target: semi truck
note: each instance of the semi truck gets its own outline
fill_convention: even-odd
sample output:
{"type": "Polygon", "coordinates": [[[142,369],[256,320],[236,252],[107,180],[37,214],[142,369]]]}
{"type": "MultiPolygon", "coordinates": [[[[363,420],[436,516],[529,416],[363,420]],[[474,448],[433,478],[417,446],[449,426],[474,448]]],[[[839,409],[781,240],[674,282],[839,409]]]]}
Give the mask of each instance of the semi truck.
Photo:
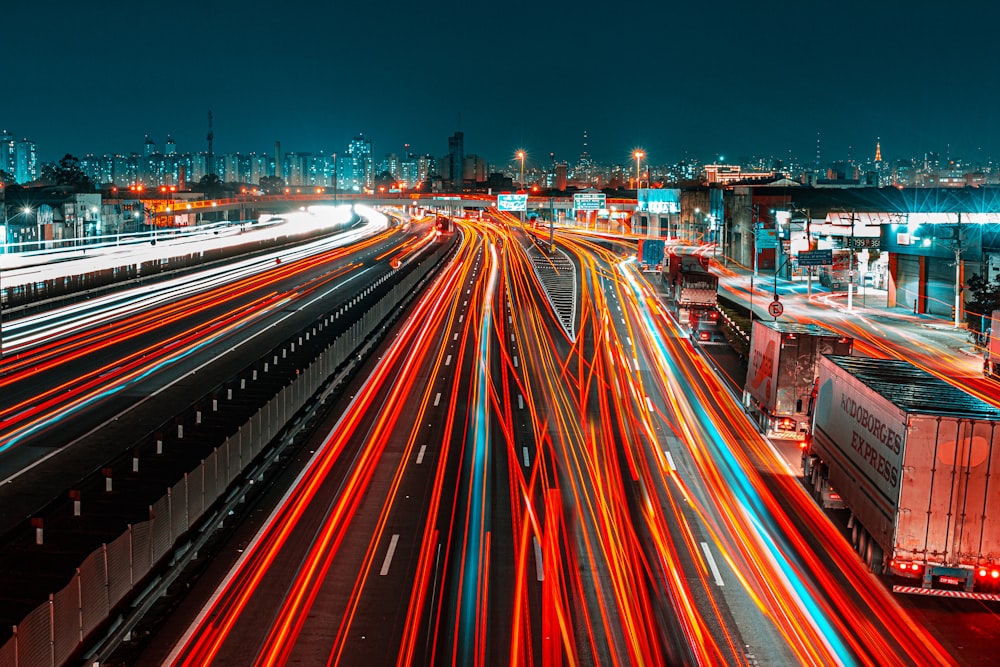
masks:
{"type": "Polygon", "coordinates": [[[893,591],[1000,601],[1000,486],[1000,409],[903,360],[832,355],[821,358],[811,435],[801,457],[804,480],[819,500],[828,506],[843,506],[850,511],[849,526],[851,543],[872,571],[894,576],[893,591]]]}
{"type": "Polygon", "coordinates": [[[988,325],[983,333],[985,334],[984,349],[984,373],[985,377],[1000,381],[1000,310],[993,310],[988,321],[988,325]]]}
{"type": "Polygon", "coordinates": [[[672,252],[665,254],[662,274],[666,287],[667,301],[679,323],[692,337],[701,342],[724,343],[725,339],[718,326],[718,277],[707,269],[707,259],[698,255],[690,254],[678,254],[672,252]]]}
{"type": "Polygon", "coordinates": [[[661,239],[639,239],[637,246],[637,256],[642,272],[656,272],[661,270],[664,261],[665,251],[665,241],[661,239]]]}
{"type": "Polygon", "coordinates": [[[785,439],[804,440],[809,430],[809,419],[816,383],[818,364],[824,354],[850,355],[853,351],[853,339],[839,334],[821,325],[792,322],[755,320],[751,332],[751,346],[744,392],[744,404],[755,419],[759,427],[768,437],[785,439]]]}

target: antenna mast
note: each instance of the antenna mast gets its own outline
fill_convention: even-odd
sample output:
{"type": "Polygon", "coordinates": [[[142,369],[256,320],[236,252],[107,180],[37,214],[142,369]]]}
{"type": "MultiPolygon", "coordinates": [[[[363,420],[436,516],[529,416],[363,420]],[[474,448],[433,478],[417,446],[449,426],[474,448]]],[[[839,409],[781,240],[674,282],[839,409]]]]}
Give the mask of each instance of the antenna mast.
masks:
{"type": "Polygon", "coordinates": [[[214,141],[213,122],[212,110],[208,110],[208,131],[207,135],[208,149],[207,162],[208,160],[207,173],[210,175],[215,175],[213,139],[214,141]]]}

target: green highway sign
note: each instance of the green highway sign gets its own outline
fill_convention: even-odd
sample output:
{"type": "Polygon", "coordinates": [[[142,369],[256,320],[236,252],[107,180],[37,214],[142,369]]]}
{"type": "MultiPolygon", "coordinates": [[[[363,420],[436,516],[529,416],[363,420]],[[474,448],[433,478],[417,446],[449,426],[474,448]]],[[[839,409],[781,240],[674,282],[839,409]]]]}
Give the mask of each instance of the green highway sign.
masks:
{"type": "Polygon", "coordinates": [[[607,208],[606,201],[606,194],[602,193],[578,193],[573,195],[573,208],[576,210],[601,210],[607,208]]]}

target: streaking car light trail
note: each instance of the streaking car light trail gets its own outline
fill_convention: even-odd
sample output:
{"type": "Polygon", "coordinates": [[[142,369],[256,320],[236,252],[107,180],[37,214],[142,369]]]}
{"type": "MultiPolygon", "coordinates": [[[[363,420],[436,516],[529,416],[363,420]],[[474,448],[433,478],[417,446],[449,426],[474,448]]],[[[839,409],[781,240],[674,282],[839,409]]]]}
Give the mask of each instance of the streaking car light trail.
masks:
{"type": "Polygon", "coordinates": [[[489,575],[487,561],[490,525],[486,506],[491,480],[488,473],[490,452],[489,422],[490,348],[493,333],[492,314],[492,303],[499,272],[495,247],[491,244],[488,249],[491,257],[489,276],[485,290],[483,312],[479,333],[479,353],[471,408],[472,422],[470,448],[472,453],[465,458],[466,468],[463,475],[469,483],[469,504],[464,561],[464,573],[459,594],[457,644],[455,656],[457,664],[481,664],[483,660],[480,630],[485,622],[480,613],[489,575]]]}

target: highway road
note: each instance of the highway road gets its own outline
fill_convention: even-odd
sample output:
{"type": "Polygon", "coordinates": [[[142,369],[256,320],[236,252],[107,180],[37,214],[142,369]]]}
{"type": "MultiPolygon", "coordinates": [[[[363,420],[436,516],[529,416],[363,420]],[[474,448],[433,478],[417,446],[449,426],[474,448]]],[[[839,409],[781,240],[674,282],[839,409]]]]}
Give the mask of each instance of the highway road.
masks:
{"type": "Polygon", "coordinates": [[[677,328],[634,265],[614,252],[586,240],[563,239],[556,254],[543,253],[508,217],[458,223],[462,249],[419,302],[320,439],[287,492],[275,501],[256,532],[225,558],[235,566],[219,579],[201,581],[184,618],[149,646],[144,658],[172,664],[310,662],[359,664],[949,664],[950,658],[871,578],[751,423],[704,357],[677,328]],[[781,471],[780,499],[761,470],[781,471]]]}
{"type": "MultiPolygon", "coordinates": [[[[418,298],[283,475],[248,511],[247,522],[220,545],[169,618],[149,621],[150,640],[123,649],[128,664],[493,664],[951,664],[954,660],[861,565],[830,518],[817,508],[779,452],[752,427],[735,395],[704,354],[678,327],[633,261],[612,245],[582,236],[559,235],[555,252],[510,217],[498,214],[480,220],[456,220],[457,253],[418,298]]],[[[269,265],[264,275],[221,280],[209,293],[166,292],[153,318],[124,301],[114,301],[114,343],[100,343],[103,316],[86,308],[59,347],[89,361],[83,373],[67,373],[55,352],[48,383],[28,389],[2,425],[10,457],[25,456],[27,439],[51,437],[50,421],[82,404],[122,409],[94,389],[101,384],[132,392],[133,373],[155,385],[168,381],[159,371],[174,348],[192,351],[171,367],[183,376],[203,362],[191,333],[215,331],[222,349],[317,300],[317,310],[351,294],[344,281],[405,251],[415,237],[396,234],[269,265]],[[95,326],[78,342],[72,334],[95,326]]],[[[16,332],[14,341],[44,369],[45,335],[16,332]]],[[[14,366],[4,375],[27,387],[28,366],[14,366]]],[[[74,428],[89,429],[88,417],[73,417],[74,428]]]]}

